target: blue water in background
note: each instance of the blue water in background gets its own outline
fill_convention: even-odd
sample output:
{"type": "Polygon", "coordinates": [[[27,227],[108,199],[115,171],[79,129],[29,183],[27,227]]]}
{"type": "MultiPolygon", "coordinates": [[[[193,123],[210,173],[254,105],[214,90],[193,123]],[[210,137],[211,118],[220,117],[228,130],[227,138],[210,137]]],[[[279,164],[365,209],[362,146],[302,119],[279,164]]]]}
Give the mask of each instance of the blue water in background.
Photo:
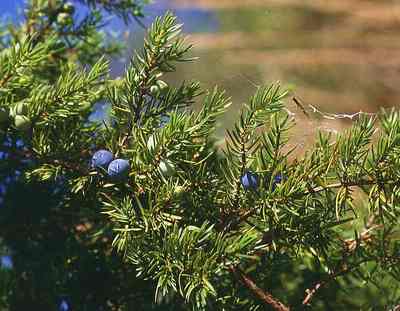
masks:
{"type": "MultiPolygon", "coordinates": [[[[163,14],[168,10],[173,11],[177,16],[180,22],[184,23],[184,30],[186,33],[207,32],[217,32],[219,23],[213,11],[197,8],[187,8],[182,9],[173,5],[170,0],[158,0],[147,6],[144,8],[145,17],[143,21],[146,26],[150,25],[150,24],[155,17],[163,14]]],[[[23,14],[22,10],[25,2],[24,0],[0,0],[0,18],[3,20],[7,20],[18,21],[22,19],[23,14]]],[[[130,30],[138,27],[138,25],[132,24],[127,26],[119,18],[111,18],[110,22],[107,26],[108,30],[118,31],[130,30]]],[[[82,11],[82,7],[78,2],[71,1],[76,5],[78,14],[82,11]]]]}

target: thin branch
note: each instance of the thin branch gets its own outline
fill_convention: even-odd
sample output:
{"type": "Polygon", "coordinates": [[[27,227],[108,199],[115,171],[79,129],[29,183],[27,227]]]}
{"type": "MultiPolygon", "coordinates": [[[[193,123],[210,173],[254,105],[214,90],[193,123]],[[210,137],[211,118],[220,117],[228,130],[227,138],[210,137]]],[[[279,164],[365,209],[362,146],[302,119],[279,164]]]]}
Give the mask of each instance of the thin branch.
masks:
{"type": "Polygon", "coordinates": [[[255,284],[253,280],[249,278],[246,274],[237,267],[230,265],[229,268],[230,272],[241,282],[250,290],[254,293],[253,294],[266,304],[270,306],[277,311],[290,311],[290,308],[285,305],[276,298],[271,295],[270,293],[266,292],[255,284]]]}
{"type": "MultiPolygon", "coordinates": [[[[370,116],[374,116],[378,115],[376,113],[372,113],[360,111],[352,114],[342,113],[329,113],[321,111],[317,108],[314,106],[310,104],[306,105],[308,106],[312,113],[317,114],[324,118],[329,120],[342,119],[347,119],[354,120],[360,116],[363,115],[370,116]]],[[[302,112],[304,114],[310,119],[310,115],[307,111],[305,107],[301,103],[299,99],[300,98],[293,97],[292,99],[296,105],[302,112]]]]}
{"type": "Polygon", "coordinates": [[[2,87],[11,79],[12,75],[11,70],[4,78],[0,80],[0,87],[2,87]]]}
{"type": "Polygon", "coordinates": [[[342,276],[350,272],[361,265],[362,264],[366,262],[366,260],[362,261],[358,263],[349,268],[350,267],[345,267],[342,269],[336,272],[329,275],[328,279],[320,281],[317,282],[311,289],[307,289],[306,292],[307,294],[302,303],[304,305],[309,305],[311,300],[317,291],[321,288],[325,286],[329,283],[334,280],[338,277],[342,276]]]}
{"type": "Polygon", "coordinates": [[[344,248],[347,255],[342,259],[342,263],[341,265],[343,268],[336,272],[330,274],[328,279],[317,282],[311,289],[307,289],[306,292],[307,294],[302,303],[304,305],[308,305],[315,294],[319,289],[327,285],[331,281],[338,277],[348,273],[367,261],[367,260],[361,261],[349,268],[345,264],[344,259],[354,252],[359,244],[359,241],[362,241],[371,239],[370,232],[381,227],[382,226],[374,224],[375,216],[376,215],[372,215],[368,220],[363,231],[358,238],[345,240],[344,248]]]}
{"type": "Polygon", "coordinates": [[[300,109],[306,117],[310,119],[310,115],[308,114],[306,110],[296,97],[293,97],[292,99],[297,106],[299,109],[300,107],[300,109]]]}

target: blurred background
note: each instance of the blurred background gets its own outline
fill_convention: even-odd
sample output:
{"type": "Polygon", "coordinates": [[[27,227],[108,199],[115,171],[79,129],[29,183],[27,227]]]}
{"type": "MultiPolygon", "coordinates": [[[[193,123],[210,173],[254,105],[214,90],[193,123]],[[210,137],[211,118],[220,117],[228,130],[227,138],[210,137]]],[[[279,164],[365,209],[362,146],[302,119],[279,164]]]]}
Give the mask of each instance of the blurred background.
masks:
{"type": "MultiPolygon", "coordinates": [[[[310,111],[311,118],[307,118],[290,98],[296,96],[305,108],[310,104],[322,111],[332,113],[377,112],[380,108],[397,106],[400,101],[399,81],[400,77],[400,42],[398,38],[400,31],[400,1],[396,0],[191,0],[154,0],[145,10],[144,24],[149,25],[154,17],[168,10],[174,11],[182,22],[189,41],[194,44],[193,54],[200,57],[197,62],[182,65],[177,72],[166,77],[167,82],[176,83],[182,80],[198,79],[207,89],[217,85],[225,89],[234,103],[217,130],[222,137],[225,128],[230,127],[238,112],[239,105],[246,101],[258,85],[279,80],[293,91],[287,102],[289,110],[295,114],[297,126],[294,142],[300,147],[313,140],[316,129],[338,131],[352,122],[347,118],[328,119],[310,111]]],[[[141,46],[144,32],[137,24],[125,26],[120,20],[111,17],[107,30],[113,35],[126,40],[128,50],[125,56],[113,61],[113,75],[119,76],[126,65],[133,50],[141,46]]],[[[22,15],[23,0],[1,0],[0,10],[2,18],[18,20],[22,15]]]]}

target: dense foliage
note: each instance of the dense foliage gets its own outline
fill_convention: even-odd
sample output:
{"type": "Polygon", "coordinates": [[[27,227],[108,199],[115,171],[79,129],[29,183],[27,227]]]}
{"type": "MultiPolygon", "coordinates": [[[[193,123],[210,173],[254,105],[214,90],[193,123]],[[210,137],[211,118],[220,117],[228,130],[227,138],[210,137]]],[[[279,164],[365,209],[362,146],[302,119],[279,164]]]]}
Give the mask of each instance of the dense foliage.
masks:
{"type": "Polygon", "coordinates": [[[284,107],[288,93],[277,84],[259,88],[243,107],[233,128],[227,131],[224,145],[217,147],[214,132],[218,116],[226,111],[230,101],[220,89],[204,91],[196,81],[173,86],[162,80],[180,62],[192,61],[189,55],[191,47],[181,35],[181,27],[171,13],[156,19],[148,31],[143,48],[135,53],[122,78],[110,79],[108,57],[121,50],[99,30],[104,10],[128,20],[140,18],[142,3],[137,1],[77,1],[89,8],[87,15],[78,17],[73,4],[65,1],[30,1],[23,25],[4,27],[0,41],[0,118],[2,199],[0,213],[2,251],[4,255],[0,272],[0,303],[2,310],[179,310],[196,309],[219,310],[337,310],[390,310],[400,303],[400,235],[399,231],[400,199],[400,116],[397,111],[383,112],[376,117],[361,116],[349,130],[337,135],[319,133],[313,148],[297,159],[287,145],[294,120],[284,107]],[[110,104],[110,117],[102,122],[90,122],[89,117],[97,103],[110,104]],[[196,101],[201,109],[191,108],[196,101]]]}

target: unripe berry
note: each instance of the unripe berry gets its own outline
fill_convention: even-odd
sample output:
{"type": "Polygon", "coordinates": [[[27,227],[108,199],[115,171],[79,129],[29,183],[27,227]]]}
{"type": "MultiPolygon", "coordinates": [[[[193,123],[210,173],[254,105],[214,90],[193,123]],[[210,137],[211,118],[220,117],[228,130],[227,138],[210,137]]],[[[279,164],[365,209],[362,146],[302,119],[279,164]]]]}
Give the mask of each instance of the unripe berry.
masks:
{"type": "Polygon", "coordinates": [[[84,112],[88,111],[91,107],[92,106],[90,102],[85,102],[81,103],[79,108],[78,109],[79,112],[84,112]]]}
{"type": "Polygon", "coordinates": [[[59,13],[57,17],[57,22],[61,25],[65,25],[70,24],[72,23],[72,19],[70,15],[71,14],[65,13],[59,13]]]}
{"type": "Polygon", "coordinates": [[[128,161],[124,159],[115,159],[109,164],[108,169],[108,176],[114,180],[116,181],[125,179],[128,175],[129,174],[130,166],[128,161]]]}
{"type": "Polygon", "coordinates": [[[17,130],[24,131],[28,131],[31,127],[31,121],[28,117],[21,115],[16,115],[14,121],[14,125],[17,130]]]}
{"type": "Polygon", "coordinates": [[[106,170],[108,166],[113,159],[114,158],[113,154],[110,151],[106,150],[100,150],[96,152],[95,153],[92,157],[91,163],[92,167],[97,169],[100,168],[106,170]]]}
{"type": "Polygon", "coordinates": [[[241,177],[241,183],[245,190],[250,190],[248,189],[255,190],[258,188],[258,175],[250,171],[248,171],[242,176],[241,177]]]}
{"type": "Polygon", "coordinates": [[[150,87],[150,92],[153,96],[157,96],[161,94],[164,94],[165,92],[168,88],[168,84],[162,80],[157,80],[155,84],[150,87]]]}
{"type": "Polygon", "coordinates": [[[165,93],[165,92],[168,88],[168,84],[162,80],[157,80],[156,85],[158,86],[159,90],[162,94],[165,93]]]}
{"type": "Polygon", "coordinates": [[[158,86],[156,85],[152,85],[150,88],[150,92],[153,96],[157,96],[159,95],[159,91],[160,91],[158,86]]]}
{"type": "Polygon", "coordinates": [[[69,14],[71,15],[75,12],[75,8],[73,4],[70,2],[68,2],[64,4],[63,9],[64,12],[69,14]]]}
{"type": "Polygon", "coordinates": [[[173,164],[168,160],[161,160],[159,164],[159,169],[161,173],[164,177],[172,176],[175,173],[175,169],[173,164]]]}
{"type": "Polygon", "coordinates": [[[17,104],[11,109],[11,116],[14,117],[18,115],[26,115],[28,112],[28,107],[26,103],[23,103],[21,102],[17,104]]]}

